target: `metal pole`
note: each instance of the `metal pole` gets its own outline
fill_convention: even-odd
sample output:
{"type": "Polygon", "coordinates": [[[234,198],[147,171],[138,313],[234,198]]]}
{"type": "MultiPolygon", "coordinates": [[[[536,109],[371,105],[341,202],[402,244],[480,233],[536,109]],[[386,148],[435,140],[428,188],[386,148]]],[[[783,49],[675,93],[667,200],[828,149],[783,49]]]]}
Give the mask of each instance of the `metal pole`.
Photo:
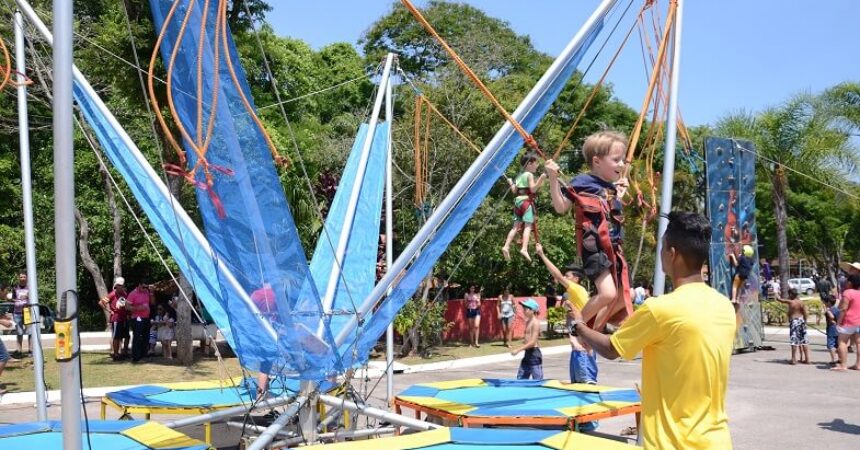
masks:
{"type": "MultiPolygon", "coordinates": [[[[385,190],[386,194],[385,200],[386,260],[386,274],[390,269],[393,263],[393,211],[392,168],[393,168],[392,155],[393,104],[392,84],[390,78],[386,84],[385,99],[386,104],[385,113],[385,119],[388,125],[385,190]]],[[[389,323],[386,332],[386,402],[390,408],[393,402],[394,378],[394,355],[393,351],[394,345],[394,334],[393,323],[389,323]]]]}
{"type": "MultiPolygon", "coordinates": [[[[378,428],[350,431],[344,430],[340,430],[332,432],[323,433],[318,436],[320,440],[326,440],[333,439],[337,440],[346,439],[352,439],[361,437],[376,436],[383,434],[392,434],[396,431],[394,427],[382,427],[378,428]]],[[[305,440],[301,437],[296,437],[272,443],[271,448],[275,449],[287,447],[303,443],[305,440]]]]}
{"type": "Polygon", "coordinates": [[[418,430],[425,431],[443,427],[440,425],[434,424],[396,414],[376,408],[365,405],[360,405],[347,400],[328,395],[319,395],[319,402],[327,405],[331,407],[342,409],[386,421],[392,424],[418,430]]]}
{"type": "Polygon", "coordinates": [[[287,411],[278,417],[266,430],[262,432],[258,438],[254,440],[252,444],[247,447],[247,450],[260,450],[264,448],[277,436],[278,432],[286,426],[293,416],[297,414],[308,398],[304,396],[299,396],[296,400],[287,410],[287,411]]]}
{"type": "Polygon", "coordinates": [[[311,381],[302,380],[300,384],[300,393],[306,400],[300,410],[298,418],[298,423],[302,436],[308,444],[316,443],[318,431],[317,428],[318,424],[317,415],[318,412],[317,384],[311,381]]]}
{"type": "Polygon", "coordinates": [[[251,403],[221,410],[214,412],[177,420],[172,422],[164,423],[165,426],[172,429],[215,421],[227,417],[239,414],[244,414],[252,410],[267,408],[272,408],[292,402],[295,396],[285,396],[281,397],[273,398],[256,403],[251,403]]]}
{"type": "Polygon", "coordinates": [[[675,0],[677,4],[676,15],[674,23],[674,45],[668,107],[667,128],[666,133],[659,220],[658,225],[656,260],[653,288],[653,295],[657,296],[664,294],[665,286],[665,275],[660,255],[663,247],[663,236],[668,224],[668,215],[672,207],[672,200],[675,157],[677,126],[679,71],[681,59],[681,45],[683,9],[683,0],[675,0]]]}
{"type": "MultiPolygon", "coordinates": [[[[351,190],[345,218],[334,255],[335,264],[332,268],[322,303],[323,312],[328,313],[331,309],[341,272],[341,267],[348,242],[353,221],[356,211],[356,206],[360,192],[361,183],[356,182],[351,190]]],[[[380,82],[379,93],[375,100],[366,136],[362,146],[362,150],[356,174],[364,174],[367,164],[383,99],[383,94],[389,81],[391,68],[395,54],[389,53],[386,58],[380,82]]]]}
{"type": "Polygon", "coordinates": [[[47,421],[47,403],[44,378],[44,357],[41,345],[41,325],[38,304],[38,287],[34,235],[29,131],[27,98],[24,29],[23,18],[20,11],[16,11],[14,17],[15,47],[16,58],[19,132],[22,188],[28,289],[31,318],[33,325],[29,325],[30,347],[34,362],[34,377],[37,406],[38,421],[47,421]]]}
{"type": "Polygon", "coordinates": [[[82,446],[81,423],[81,375],[79,367],[79,335],[77,315],[78,307],[76,288],[76,253],[74,164],[72,70],[73,62],[73,2],[66,0],[53,0],[53,34],[55,38],[53,49],[53,122],[54,172],[56,272],[56,284],[58,305],[65,301],[65,317],[71,318],[70,338],[71,342],[71,359],[59,363],[61,385],[62,431],[64,450],[80,450],[82,446]]]}
{"type": "MultiPolygon", "coordinates": [[[[398,276],[404,272],[409,264],[419,255],[422,249],[477,178],[491,162],[501,146],[515,131],[512,125],[506,121],[501,128],[434,211],[400,255],[383,278],[358,308],[358,317],[353,317],[344,326],[334,339],[338,348],[351,339],[360,318],[369,313],[385,295],[398,276]]],[[[515,119],[520,120],[534,107],[540,97],[560,75],[590,34],[617,0],[604,0],[568,44],[512,114],[515,119]]]]}

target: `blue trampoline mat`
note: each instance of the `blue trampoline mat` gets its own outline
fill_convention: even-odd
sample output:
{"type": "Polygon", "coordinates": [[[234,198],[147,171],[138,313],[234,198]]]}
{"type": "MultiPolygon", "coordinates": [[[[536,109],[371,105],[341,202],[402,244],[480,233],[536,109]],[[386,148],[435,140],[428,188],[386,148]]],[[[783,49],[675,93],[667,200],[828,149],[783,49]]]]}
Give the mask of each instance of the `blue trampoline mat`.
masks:
{"type": "Polygon", "coordinates": [[[539,387],[517,387],[507,386],[502,389],[490,387],[481,387],[463,388],[439,391],[436,398],[483,408],[491,408],[497,413],[512,410],[520,411],[527,409],[549,410],[587,405],[601,402],[601,394],[593,393],[587,393],[539,387]]]}

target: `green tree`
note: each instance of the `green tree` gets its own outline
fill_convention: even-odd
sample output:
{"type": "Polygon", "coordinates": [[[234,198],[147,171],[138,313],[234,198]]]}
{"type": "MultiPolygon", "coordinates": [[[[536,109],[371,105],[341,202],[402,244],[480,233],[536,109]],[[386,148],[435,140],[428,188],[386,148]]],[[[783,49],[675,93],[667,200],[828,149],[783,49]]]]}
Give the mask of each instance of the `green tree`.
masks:
{"type": "Polygon", "coordinates": [[[771,183],[775,226],[781,285],[786,286],[788,278],[789,253],[786,227],[788,220],[787,202],[789,193],[789,171],[801,169],[816,180],[824,180],[833,185],[843,187],[847,185],[859,162],[856,146],[851,138],[850,131],[856,124],[856,110],[845,105],[860,88],[857,84],[843,84],[818,95],[798,94],[782,106],[771,108],[759,114],[741,112],[721,119],[716,126],[717,132],[722,135],[748,139],[755,143],[757,154],[761,160],[758,165],[760,181],[771,183]]]}

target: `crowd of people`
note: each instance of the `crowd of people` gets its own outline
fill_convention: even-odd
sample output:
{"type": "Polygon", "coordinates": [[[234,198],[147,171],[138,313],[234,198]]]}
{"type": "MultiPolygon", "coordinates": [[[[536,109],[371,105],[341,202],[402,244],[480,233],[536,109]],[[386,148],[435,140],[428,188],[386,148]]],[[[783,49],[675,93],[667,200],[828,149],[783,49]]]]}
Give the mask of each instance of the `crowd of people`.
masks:
{"type": "Polygon", "coordinates": [[[110,357],[115,361],[131,358],[132,363],[138,363],[144,358],[155,354],[157,342],[162,344],[162,356],[172,360],[172,343],[175,337],[175,326],[176,318],[175,311],[170,304],[157,304],[154,290],[142,277],[131,292],[127,291],[125,279],[118,276],[114,281],[113,288],[104,298],[100,299],[99,304],[109,315],[111,338],[110,357]]]}

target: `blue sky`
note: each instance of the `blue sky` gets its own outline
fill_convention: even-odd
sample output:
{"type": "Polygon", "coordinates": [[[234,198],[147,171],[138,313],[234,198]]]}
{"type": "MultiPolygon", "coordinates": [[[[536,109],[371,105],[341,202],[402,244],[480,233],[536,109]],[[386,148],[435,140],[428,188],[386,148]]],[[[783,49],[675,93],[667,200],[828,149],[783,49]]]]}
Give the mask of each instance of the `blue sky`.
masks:
{"type": "MultiPolygon", "coordinates": [[[[686,0],[684,8],[684,21],[679,102],[684,118],[689,125],[712,123],[725,114],[742,109],[755,111],[781,103],[794,93],[804,91],[817,91],[846,80],[860,81],[860,0],[799,1],[757,0],[686,0]]],[[[274,9],[267,18],[278,34],[299,38],[318,48],[330,43],[343,41],[355,44],[361,35],[375,20],[389,11],[394,2],[387,0],[317,2],[286,0],[273,0],[274,9]]],[[[554,56],[560,51],[598,4],[600,0],[469,0],[465,2],[509,23],[517,33],[529,35],[537,49],[554,56]]],[[[635,34],[608,77],[618,97],[636,110],[640,107],[646,85],[638,39],[635,34]]],[[[598,79],[615,47],[610,43],[587,77],[591,81],[598,79]]],[[[643,0],[634,0],[634,5],[624,23],[627,23],[643,0]]],[[[622,23],[613,40],[619,42],[626,29],[622,23]]],[[[660,7],[664,14],[667,0],[660,0],[660,7]]],[[[619,6],[626,6],[628,0],[619,0],[619,6]]]]}

